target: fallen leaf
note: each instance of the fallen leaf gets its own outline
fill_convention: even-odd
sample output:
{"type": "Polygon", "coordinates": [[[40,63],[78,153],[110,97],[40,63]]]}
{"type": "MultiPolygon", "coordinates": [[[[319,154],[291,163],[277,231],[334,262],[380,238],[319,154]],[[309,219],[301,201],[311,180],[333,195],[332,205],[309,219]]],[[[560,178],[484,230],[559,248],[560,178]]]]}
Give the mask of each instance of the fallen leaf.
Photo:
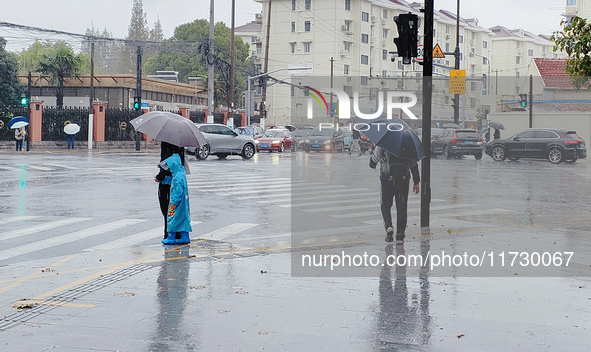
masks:
{"type": "Polygon", "coordinates": [[[242,295],[246,295],[250,293],[247,291],[237,291],[234,293],[242,295]]]}
{"type": "Polygon", "coordinates": [[[226,314],[230,312],[227,310],[220,309],[219,311],[218,309],[218,313],[221,314],[226,314]]]}
{"type": "Polygon", "coordinates": [[[198,290],[207,288],[208,287],[204,285],[200,285],[198,286],[191,286],[188,288],[192,289],[196,289],[198,290]]]}
{"type": "Polygon", "coordinates": [[[266,331],[259,331],[258,334],[261,335],[266,335],[269,333],[266,331]]]}
{"type": "Polygon", "coordinates": [[[35,305],[35,303],[27,303],[25,304],[15,305],[11,308],[20,309],[30,309],[34,307],[35,305]]]}
{"type": "Polygon", "coordinates": [[[448,234],[451,234],[452,232],[451,228],[450,230],[449,228],[447,231],[448,234]]]}
{"type": "Polygon", "coordinates": [[[461,334],[456,337],[459,339],[465,336],[464,334],[461,334]]]}
{"type": "Polygon", "coordinates": [[[116,296],[123,297],[135,296],[137,294],[130,292],[125,292],[121,293],[117,293],[113,294],[116,296]]]}
{"type": "Polygon", "coordinates": [[[267,271],[265,270],[261,270],[261,274],[267,273],[267,271]]]}

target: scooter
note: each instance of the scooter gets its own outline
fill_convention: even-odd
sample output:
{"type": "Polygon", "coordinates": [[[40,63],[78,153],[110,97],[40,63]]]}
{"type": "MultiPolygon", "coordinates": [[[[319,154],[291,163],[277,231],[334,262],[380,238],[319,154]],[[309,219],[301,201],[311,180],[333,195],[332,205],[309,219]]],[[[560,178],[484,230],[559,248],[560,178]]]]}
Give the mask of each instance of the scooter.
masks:
{"type": "Polygon", "coordinates": [[[366,136],[362,135],[359,142],[360,146],[361,153],[363,154],[367,151],[370,153],[372,153],[374,148],[375,147],[373,142],[366,136]]]}

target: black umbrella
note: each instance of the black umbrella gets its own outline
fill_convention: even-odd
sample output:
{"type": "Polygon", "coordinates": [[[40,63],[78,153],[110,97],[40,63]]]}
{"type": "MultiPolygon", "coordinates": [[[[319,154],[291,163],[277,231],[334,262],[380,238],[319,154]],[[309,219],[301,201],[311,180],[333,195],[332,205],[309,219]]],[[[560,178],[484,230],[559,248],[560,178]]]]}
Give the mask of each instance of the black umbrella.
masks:
{"type": "Polygon", "coordinates": [[[489,127],[491,127],[495,129],[503,130],[505,129],[504,125],[498,122],[491,121],[490,123],[489,121],[489,127]]]}
{"type": "Polygon", "coordinates": [[[425,153],[421,141],[409,125],[404,121],[393,116],[392,119],[366,120],[356,118],[357,123],[356,127],[376,145],[381,147],[400,158],[411,160],[418,161],[425,157],[425,153]]]}

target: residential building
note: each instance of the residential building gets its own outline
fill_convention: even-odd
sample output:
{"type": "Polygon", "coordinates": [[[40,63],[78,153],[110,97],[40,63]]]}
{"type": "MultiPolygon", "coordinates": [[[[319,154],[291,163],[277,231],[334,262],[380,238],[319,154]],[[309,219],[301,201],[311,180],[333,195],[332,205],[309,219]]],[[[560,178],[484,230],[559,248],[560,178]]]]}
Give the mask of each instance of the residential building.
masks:
{"type": "Polygon", "coordinates": [[[566,0],[565,13],[562,15],[568,20],[574,16],[583,17],[581,18],[591,19],[591,2],[586,0],[566,0]]]}

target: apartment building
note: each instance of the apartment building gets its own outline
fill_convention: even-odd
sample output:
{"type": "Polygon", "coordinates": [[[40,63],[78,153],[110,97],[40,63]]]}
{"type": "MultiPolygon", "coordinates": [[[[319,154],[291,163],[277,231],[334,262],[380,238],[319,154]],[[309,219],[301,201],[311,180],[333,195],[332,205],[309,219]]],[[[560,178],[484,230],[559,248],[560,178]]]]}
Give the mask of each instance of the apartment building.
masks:
{"type": "Polygon", "coordinates": [[[591,19],[591,2],[587,0],[566,0],[565,12],[563,15],[566,19],[570,19],[574,16],[583,17],[581,18],[591,19]]]}

